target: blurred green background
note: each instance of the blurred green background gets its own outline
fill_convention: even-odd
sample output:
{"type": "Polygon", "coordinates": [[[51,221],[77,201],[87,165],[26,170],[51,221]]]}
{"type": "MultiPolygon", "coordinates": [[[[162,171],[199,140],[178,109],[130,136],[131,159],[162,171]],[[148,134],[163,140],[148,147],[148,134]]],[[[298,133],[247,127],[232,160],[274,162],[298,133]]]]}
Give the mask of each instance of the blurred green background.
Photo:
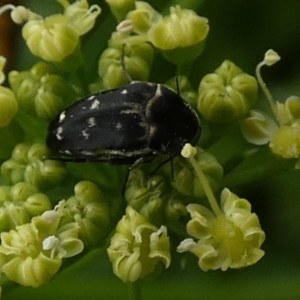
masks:
{"type": "MultiPolygon", "coordinates": [[[[266,253],[264,258],[254,266],[242,270],[216,271],[203,272],[197,267],[196,258],[189,258],[185,263],[185,271],[180,268],[179,256],[174,255],[172,268],[151,282],[143,283],[142,291],[143,299],[184,299],[188,300],[197,299],[215,300],[222,299],[300,299],[300,171],[291,170],[280,174],[275,174],[270,178],[240,187],[238,191],[239,196],[247,198],[253,204],[253,211],[256,212],[266,233],[266,240],[262,247],[266,253]],[[174,263],[177,258],[178,264],[174,263]]],[[[179,4],[181,7],[194,9],[198,14],[209,18],[210,30],[205,51],[195,63],[190,78],[195,89],[203,75],[214,70],[225,59],[230,59],[245,71],[253,75],[256,64],[261,61],[266,50],[271,48],[277,51],[282,57],[281,61],[274,66],[263,70],[263,76],[276,100],[284,101],[290,95],[300,95],[300,0],[279,1],[269,0],[254,0],[250,1],[234,0],[191,0],[171,1],[153,0],[148,2],[160,12],[168,12],[168,6],[179,4]]],[[[23,299],[42,300],[65,299],[111,299],[125,299],[127,294],[127,287],[113,276],[109,262],[99,259],[102,250],[96,250],[77,265],[64,271],[43,287],[38,289],[19,287],[3,297],[4,300],[23,299]]],[[[104,1],[92,1],[99,4],[104,11],[98,19],[97,28],[83,38],[83,51],[86,57],[85,70],[92,82],[97,76],[97,59],[105,47],[110,34],[114,30],[116,23],[104,1]]],[[[26,49],[18,28],[16,32],[17,38],[11,68],[21,70],[29,68],[35,60],[26,49]]],[[[47,15],[59,10],[59,5],[53,0],[18,1],[37,12],[47,15]]],[[[150,80],[159,82],[163,78],[174,76],[176,71],[173,66],[157,59],[150,80]]]]}

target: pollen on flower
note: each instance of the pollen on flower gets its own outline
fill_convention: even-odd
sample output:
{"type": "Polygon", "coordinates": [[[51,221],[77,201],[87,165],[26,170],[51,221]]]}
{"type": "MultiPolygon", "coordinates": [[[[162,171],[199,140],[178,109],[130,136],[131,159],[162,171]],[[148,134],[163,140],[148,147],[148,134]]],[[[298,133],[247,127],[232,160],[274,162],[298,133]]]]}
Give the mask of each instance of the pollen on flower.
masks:
{"type": "Polygon", "coordinates": [[[281,58],[277,52],[271,49],[269,50],[265,53],[264,62],[267,66],[271,66],[278,62],[281,58]]]}
{"type": "Polygon", "coordinates": [[[117,25],[116,29],[117,31],[118,32],[124,34],[129,34],[134,31],[132,30],[134,29],[133,24],[131,20],[125,20],[121,22],[117,25]]]}
{"type": "Polygon", "coordinates": [[[188,158],[192,156],[195,156],[197,152],[197,149],[190,144],[188,143],[186,144],[185,144],[181,152],[181,154],[183,157],[188,158]]]}

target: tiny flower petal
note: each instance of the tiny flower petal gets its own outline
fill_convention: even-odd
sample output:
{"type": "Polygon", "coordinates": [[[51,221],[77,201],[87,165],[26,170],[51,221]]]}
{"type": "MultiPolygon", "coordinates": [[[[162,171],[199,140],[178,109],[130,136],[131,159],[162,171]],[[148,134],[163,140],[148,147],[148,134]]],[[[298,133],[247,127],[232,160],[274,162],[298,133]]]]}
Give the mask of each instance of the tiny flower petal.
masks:
{"type": "Polygon", "coordinates": [[[250,112],[250,116],[242,121],[241,128],[242,133],[246,140],[251,143],[257,145],[262,145],[266,144],[270,141],[271,137],[278,127],[277,123],[271,118],[265,114],[259,111],[251,110],[250,112]]]}

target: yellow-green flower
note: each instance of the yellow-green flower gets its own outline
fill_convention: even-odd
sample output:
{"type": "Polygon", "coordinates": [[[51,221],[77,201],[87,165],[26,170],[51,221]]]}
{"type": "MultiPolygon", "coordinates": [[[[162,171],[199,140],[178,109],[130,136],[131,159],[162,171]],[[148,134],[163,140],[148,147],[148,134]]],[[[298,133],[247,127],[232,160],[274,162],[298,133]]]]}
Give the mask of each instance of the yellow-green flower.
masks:
{"type": "Polygon", "coordinates": [[[147,34],[148,30],[156,23],[160,20],[162,19],[162,15],[155,10],[153,8],[149,3],[142,1],[136,1],[135,4],[135,9],[129,12],[126,18],[126,19],[131,21],[131,24],[133,28],[133,31],[139,34],[147,34]]]}
{"type": "Polygon", "coordinates": [[[89,7],[86,0],[79,0],[71,4],[66,0],[58,0],[59,3],[62,4],[65,10],[64,14],[54,14],[45,18],[35,14],[29,14],[27,23],[22,27],[22,34],[31,52],[35,55],[49,62],[61,62],[76,51],[79,46],[79,37],[89,31],[94,25],[96,17],[100,14],[101,10],[99,6],[95,5],[89,7]]]}
{"type": "Polygon", "coordinates": [[[68,56],[74,52],[79,43],[79,36],[75,30],[69,26],[69,20],[67,16],[56,14],[57,15],[52,15],[44,19],[36,19],[30,20],[23,26],[22,35],[26,42],[31,52],[35,55],[49,62],[61,62],[68,56]]]}
{"type": "Polygon", "coordinates": [[[62,263],[62,258],[70,257],[79,254],[83,249],[83,243],[77,238],[79,227],[76,223],[72,223],[59,227],[60,218],[62,213],[63,203],[60,203],[55,211],[46,211],[42,216],[34,217],[31,222],[17,227],[13,230],[1,233],[0,258],[0,266],[3,273],[11,280],[25,286],[39,287],[50,279],[59,269],[62,263]]]}
{"type": "Polygon", "coordinates": [[[276,117],[278,121],[279,124],[284,125],[291,125],[295,122],[299,121],[300,119],[300,97],[296,96],[289,96],[284,103],[276,102],[276,117]]]}
{"type": "Polygon", "coordinates": [[[300,120],[295,122],[291,125],[284,125],[277,129],[272,136],[269,145],[272,151],[276,154],[281,156],[285,158],[300,158],[300,120]]]}
{"type": "Polygon", "coordinates": [[[176,64],[181,64],[187,61],[191,61],[201,54],[204,48],[204,42],[209,32],[208,19],[198,16],[193,10],[183,9],[179,5],[170,8],[170,15],[166,16],[154,24],[148,31],[148,40],[157,48],[161,49],[164,56],[167,60],[176,64]]]}
{"type": "Polygon", "coordinates": [[[70,4],[68,0],[56,0],[65,8],[64,14],[69,20],[69,27],[73,29],[79,36],[83,35],[89,31],[93,28],[97,17],[101,12],[101,8],[95,4],[90,6],[86,0],[78,0],[70,4]]]}
{"type": "Polygon", "coordinates": [[[256,263],[264,255],[264,251],[260,249],[265,237],[263,230],[261,229],[257,215],[251,212],[251,205],[246,199],[242,199],[225,188],[221,194],[221,206],[222,212],[216,216],[209,210],[203,206],[198,204],[188,204],[187,209],[192,219],[187,224],[187,233],[197,241],[194,241],[191,237],[181,242],[177,249],[180,253],[188,251],[192,253],[198,257],[198,263],[200,268],[205,271],[219,269],[225,271],[229,268],[239,268],[248,266],[256,263]]]}
{"type": "Polygon", "coordinates": [[[121,219],[117,225],[115,233],[111,240],[111,244],[107,250],[108,252],[109,258],[113,266],[114,274],[124,282],[134,282],[154,272],[154,271],[158,265],[163,264],[167,267],[170,265],[170,245],[166,227],[162,226],[159,229],[150,223],[146,217],[138,213],[132,208],[129,205],[126,210],[126,215],[121,219]]]}

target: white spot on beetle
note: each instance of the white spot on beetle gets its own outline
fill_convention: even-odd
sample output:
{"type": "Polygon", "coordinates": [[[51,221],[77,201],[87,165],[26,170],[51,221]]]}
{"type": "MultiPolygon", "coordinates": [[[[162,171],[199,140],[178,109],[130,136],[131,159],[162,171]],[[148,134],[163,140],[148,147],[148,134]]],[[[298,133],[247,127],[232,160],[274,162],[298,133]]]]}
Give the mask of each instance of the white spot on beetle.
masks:
{"type": "Polygon", "coordinates": [[[157,84],[157,88],[155,94],[153,98],[155,99],[158,98],[163,95],[161,88],[161,84],[157,84]]]}
{"type": "Polygon", "coordinates": [[[83,130],[82,132],[82,136],[86,139],[88,139],[90,135],[90,134],[87,133],[86,130],[83,130]]]}
{"type": "Polygon", "coordinates": [[[115,128],[117,129],[115,130],[121,130],[123,126],[122,125],[121,123],[117,123],[115,128]]]}
{"type": "Polygon", "coordinates": [[[96,121],[94,117],[92,117],[88,119],[87,122],[88,123],[88,127],[92,127],[96,126],[96,121]]]}
{"type": "Polygon", "coordinates": [[[60,153],[70,155],[72,155],[71,151],[67,150],[62,150],[58,152],[60,153]]]}
{"type": "Polygon", "coordinates": [[[96,98],[96,96],[94,95],[92,95],[88,97],[87,100],[92,100],[96,98]]]}
{"type": "Polygon", "coordinates": [[[59,140],[62,140],[63,138],[63,134],[62,136],[63,131],[63,127],[58,127],[57,130],[56,134],[56,138],[59,140]]]}
{"type": "Polygon", "coordinates": [[[128,91],[127,89],[123,89],[121,92],[121,94],[125,95],[129,92],[128,91]]]}
{"type": "Polygon", "coordinates": [[[64,120],[66,116],[66,112],[65,111],[61,112],[61,114],[59,116],[59,123],[60,123],[64,120]]]}
{"type": "Polygon", "coordinates": [[[99,109],[100,105],[100,101],[97,99],[95,100],[94,100],[90,107],[90,109],[94,110],[95,109],[99,109]]]}

